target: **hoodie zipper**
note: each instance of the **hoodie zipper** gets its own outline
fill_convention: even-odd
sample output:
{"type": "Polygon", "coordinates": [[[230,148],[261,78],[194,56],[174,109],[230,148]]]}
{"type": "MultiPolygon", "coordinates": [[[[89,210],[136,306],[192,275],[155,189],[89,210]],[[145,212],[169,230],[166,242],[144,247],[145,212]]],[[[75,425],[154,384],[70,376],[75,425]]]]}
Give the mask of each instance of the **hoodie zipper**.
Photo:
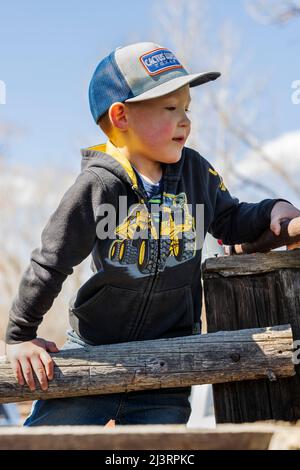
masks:
{"type": "MultiPolygon", "coordinates": [[[[138,320],[137,324],[132,334],[130,340],[134,340],[138,339],[139,332],[144,323],[145,314],[153,288],[157,278],[158,269],[160,258],[160,243],[161,221],[161,211],[159,211],[159,216],[158,239],[158,252],[155,265],[155,273],[151,276],[151,280],[149,288],[141,308],[141,313],[138,320]]],[[[149,200],[147,195],[140,191],[140,188],[134,185],[132,188],[139,198],[140,203],[145,203],[149,213],[150,214],[149,200]]],[[[149,226],[148,229],[149,231],[149,226]]]]}

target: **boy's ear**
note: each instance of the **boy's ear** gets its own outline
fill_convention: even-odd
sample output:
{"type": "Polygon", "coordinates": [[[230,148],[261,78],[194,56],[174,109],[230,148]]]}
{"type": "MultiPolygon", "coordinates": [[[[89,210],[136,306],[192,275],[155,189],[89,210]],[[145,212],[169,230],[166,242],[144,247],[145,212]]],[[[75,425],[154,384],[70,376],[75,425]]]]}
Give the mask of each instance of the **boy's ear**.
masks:
{"type": "Polygon", "coordinates": [[[110,120],[114,127],[115,127],[123,131],[127,130],[128,126],[128,118],[126,110],[126,105],[125,107],[124,103],[119,102],[115,102],[110,106],[109,111],[109,116],[110,120]]]}

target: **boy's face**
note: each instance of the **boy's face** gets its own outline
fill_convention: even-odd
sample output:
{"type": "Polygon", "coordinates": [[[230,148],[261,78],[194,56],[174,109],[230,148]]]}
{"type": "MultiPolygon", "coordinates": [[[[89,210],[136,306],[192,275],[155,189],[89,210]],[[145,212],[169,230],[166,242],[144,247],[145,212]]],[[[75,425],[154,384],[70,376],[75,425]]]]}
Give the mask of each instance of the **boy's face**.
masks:
{"type": "Polygon", "coordinates": [[[189,90],[189,84],[178,90],[162,97],[135,103],[127,103],[126,106],[128,113],[128,146],[130,153],[150,160],[168,163],[174,163],[180,160],[183,147],[190,133],[191,122],[186,114],[191,100],[189,90]]]}

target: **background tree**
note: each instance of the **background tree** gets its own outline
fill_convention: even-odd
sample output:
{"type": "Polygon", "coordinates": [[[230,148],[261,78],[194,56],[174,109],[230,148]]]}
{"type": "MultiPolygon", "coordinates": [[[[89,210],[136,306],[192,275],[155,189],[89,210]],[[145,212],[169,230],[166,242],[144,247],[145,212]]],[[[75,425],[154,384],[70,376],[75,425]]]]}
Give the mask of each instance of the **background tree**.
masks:
{"type": "MultiPolygon", "coordinates": [[[[17,292],[18,285],[23,272],[28,265],[31,251],[40,244],[41,233],[52,212],[56,209],[62,196],[75,179],[75,174],[53,168],[36,168],[19,164],[14,164],[9,160],[11,139],[16,137],[22,132],[13,126],[1,124],[0,129],[0,217],[1,224],[0,237],[0,340],[4,338],[9,310],[13,299],[17,292]]],[[[88,276],[89,260],[88,259],[74,269],[74,273],[64,283],[61,294],[56,299],[49,313],[45,318],[39,330],[39,335],[56,341],[60,344],[64,343],[68,317],[68,301],[88,276]]]]}
{"type": "Polygon", "coordinates": [[[250,177],[243,176],[236,168],[242,156],[249,152],[254,153],[270,166],[270,172],[275,173],[287,183],[297,198],[300,198],[299,182],[285,169],[284,162],[274,162],[264,150],[264,137],[257,123],[260,101],[267,85],[267,77],[259,78],[244,74],[251,54],[239,49],[239,38],[237,27],[225,22],[218,31],[212,22],[209,12],[209,2],[205,0],[159,0],[154,5],[155,17],[159,19],[154,34],[158,43],[166,43],[172,47],[187,69],[193,71],[213,70],[222,72],[222,77],[214,84],[192,89],[194,99],[191,106],[192,132],[187,144],[196,148],[218,168],[225,181],[233,191],[246,185],[255,187],[260,194],[277,197],[276,191],[266,183],[261,183],[250,177]]]}
{"type": "Polygon", "coordinates": [[[247,2],[246,6],[248,11],[254,18],[263,23],[270,24],[274,24],[283,25],[287,23],[300,17],[300,0],[252,0],[247,2]]]}

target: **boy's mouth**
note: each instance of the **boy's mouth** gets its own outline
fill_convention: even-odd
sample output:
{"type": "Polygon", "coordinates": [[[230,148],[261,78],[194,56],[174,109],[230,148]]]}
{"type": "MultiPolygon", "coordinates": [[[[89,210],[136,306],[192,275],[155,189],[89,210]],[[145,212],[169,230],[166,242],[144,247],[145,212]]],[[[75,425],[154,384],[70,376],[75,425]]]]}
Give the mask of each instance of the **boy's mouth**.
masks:
{"type": "Polygon", "coordinates": [[[183,144],[185,140],[185,138],[183,137],[177,137],[179,138],[175,138],[171,139],[181,144],[183,144]]]}

